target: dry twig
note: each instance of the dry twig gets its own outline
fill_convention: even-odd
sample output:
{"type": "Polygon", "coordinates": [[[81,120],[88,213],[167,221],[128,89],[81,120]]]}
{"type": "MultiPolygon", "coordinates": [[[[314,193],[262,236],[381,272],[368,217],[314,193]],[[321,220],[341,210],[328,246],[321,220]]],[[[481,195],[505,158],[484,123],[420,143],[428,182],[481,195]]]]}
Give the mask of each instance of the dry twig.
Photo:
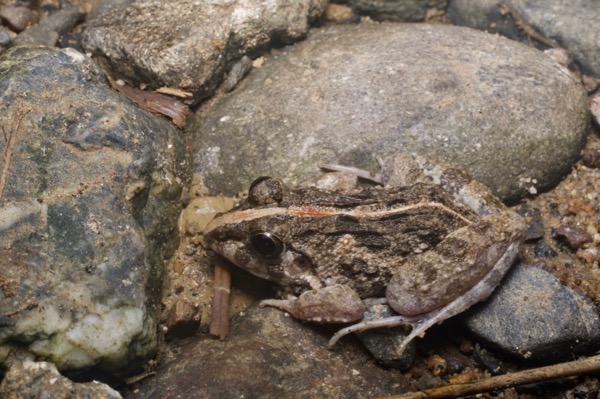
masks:
{"type": "Polygon", "coordinates": [[[468,395],[472,395],[495,390],[508,388],[573,376],[596,372],[600,372],[600,355],[596,355],[585,359],[522,371],[493,377],[483,380],[475,382],[462,384],[453,384],[441,387],[429,389],[421,391],[386,397],[383,399],[430,399],[455,398],[468,395]]]}
{"type": "Polygon", "coordinates": [[[217,336],[222,340],[228,335],[229,325],[229,302],[231,282],[231,273],[230,266],[226,262],[217,260],[215,264],[215,271],[212,306],[211,310],[212,318],[210,326],[210,335],[217,336]]]}
{"type": "Polygon", "coordinates": [[[162,94],[157,92],[151,92],[142,90],[119,83],[108,76],[107,79],[112,88],[120,92],[144,109],[148,111],[157,113],[169,117],[177,127],[182,128],[185,126],[186,120],[190,112],[189,108],[185,104],[169,95],[162,94]]]}

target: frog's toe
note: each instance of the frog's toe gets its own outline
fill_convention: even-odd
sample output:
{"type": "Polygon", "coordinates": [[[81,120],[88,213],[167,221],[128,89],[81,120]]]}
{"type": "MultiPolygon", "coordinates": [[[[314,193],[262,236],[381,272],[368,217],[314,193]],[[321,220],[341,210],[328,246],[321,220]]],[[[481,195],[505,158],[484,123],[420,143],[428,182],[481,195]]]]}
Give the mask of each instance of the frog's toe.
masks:
{"type": "Polygon", "coordinates": [[[340,330],[331,338],[328,344],[330,348],[342,337],[350,333],[363,331],[377,328],[392,327],[408,325],[412,327],[411,333],[405,337],[400,346],[396,352],[396,356],[401,356],[404,351],[412,340],[418,336],[422,337],[428,328],[435,323],[435,316],[432,322],[429,322],[433,319],[425,319],[401,316],[395,316],[377,320],[371,320],[358,323],[340,330]]]}

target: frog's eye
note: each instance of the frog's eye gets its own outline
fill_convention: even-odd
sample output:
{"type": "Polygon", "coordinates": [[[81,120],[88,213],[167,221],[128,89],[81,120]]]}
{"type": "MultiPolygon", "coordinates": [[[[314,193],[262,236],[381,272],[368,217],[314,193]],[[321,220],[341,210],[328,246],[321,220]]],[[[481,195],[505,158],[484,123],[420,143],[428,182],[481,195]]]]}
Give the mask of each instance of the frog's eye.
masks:
{"type": "Polygon", "coordinates": [[[264,181],[273,178],[269,176],[261,176],[257,178],[250,184],[248,191],[249,189],[250,193],[257,185],[264,181]]]}
{"type": "Polygon", "coordinates": [[[272,259],[276,258],[282,254],[285,248],[284,242],[276,236],[268,232],[262,231],[252,231],[249,236],[249,241],[252,248],[259,256],[268,259],[272,259]]]}
{"type": "Polygon", "coordinates": [[[254,180],[251,184],[249,188],[248,201],[253,204],[258,205],[265,205],[280,202],[283,196],[284,187],[282,182],[278,179],[266,176],[262,176],[254,180]]]}

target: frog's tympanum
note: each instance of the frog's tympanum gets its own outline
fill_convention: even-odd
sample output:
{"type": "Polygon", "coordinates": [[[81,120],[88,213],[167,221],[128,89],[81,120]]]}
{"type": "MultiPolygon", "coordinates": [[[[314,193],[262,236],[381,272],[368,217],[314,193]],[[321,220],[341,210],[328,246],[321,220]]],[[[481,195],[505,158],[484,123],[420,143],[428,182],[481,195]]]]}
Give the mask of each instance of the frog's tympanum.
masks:
{"type": "Polygon", "coordinates": [[[279,179],[259,178],[251,185],[247,199],[236,208],[215,218],[206,228],[205,239],[209,247],[238,266],[260,277],[280,284],[289,296],[285,299],[265,300],[262,304],[279,308],[302,320],[321,323],[348,323],[361,321],[365,309],[361,298],[382,297],[398,315],[394,317],[354,324],[338,332],[331,340],[330,345],[347,333],[379,327],[410,325],[413,330],[404,341],[400,351],[415,337],[421,335],[431,326],[464,311],[472,305],[487,298],[499,283],[514,261],[526,234],[526,224],[520,216],[509,210],[485,187],[460,170],[433,163],[418,156],[399,154],[386,159],[381,174],[372,176],[384,186],[330,190],[319,187],[287,188],[279,179]]]}

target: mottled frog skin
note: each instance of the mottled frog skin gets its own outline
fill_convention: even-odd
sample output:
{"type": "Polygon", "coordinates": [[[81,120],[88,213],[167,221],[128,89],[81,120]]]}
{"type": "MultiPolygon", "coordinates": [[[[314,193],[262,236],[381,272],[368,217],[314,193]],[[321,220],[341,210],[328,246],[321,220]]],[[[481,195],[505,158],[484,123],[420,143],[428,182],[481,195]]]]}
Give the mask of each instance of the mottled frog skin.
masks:
{"type": "Polygon", "coordinates": [[[205,229],[205,239],[210,248],[243,269],[286,288],[289,298],[263,301],[263,305],[275,306],[302,320],[323,323],[347,323],[361,321],[364,311],[363,298],[381,297],[399,314],[395,317],[355,324],[340,331],[330,340],[331,345],[348,332],[407,324],[412,326],[411,334],[404,341],[400,351],[415,337],[423,334],[429,327],[461,312],[490,295],[514,261],[526,234],[526,224],[520,216],[509,210],[482,185],[458,169],[440,165],[417,156],[397,154],[384,161],[381,175],[367,175],[384,186],[323,188],[318,182],[315,187],[288,188],[279,179],[259,178],[251,185],[247,199],[234,209],[215,218],[205,229]]]}

